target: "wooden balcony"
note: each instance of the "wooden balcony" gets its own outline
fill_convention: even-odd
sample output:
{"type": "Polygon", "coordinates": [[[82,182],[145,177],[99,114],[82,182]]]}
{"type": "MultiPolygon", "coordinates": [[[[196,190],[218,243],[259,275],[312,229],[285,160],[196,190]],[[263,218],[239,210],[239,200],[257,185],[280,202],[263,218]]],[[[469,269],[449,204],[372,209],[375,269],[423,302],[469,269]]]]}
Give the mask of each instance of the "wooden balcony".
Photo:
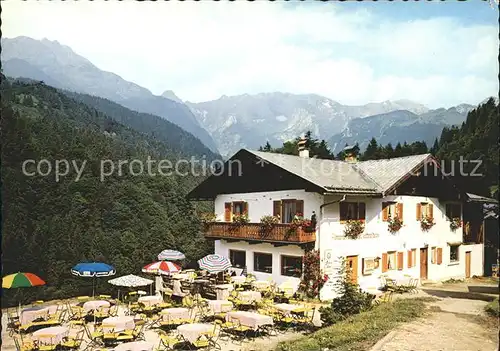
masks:
{"type": "Polygon", "coordinates": [[[261,223],[252,223],[240,224],[224,222],[211,222],[204,225],[204,233],[205,237],[214,239],[237,240],[243,240],[257,242],[266,242],[288,244],[301,244],[314,243],[316,239],[315,231],[299,227],[294,230],[290,224],[275,224],[270,230],[263,230],[261,223]]]}

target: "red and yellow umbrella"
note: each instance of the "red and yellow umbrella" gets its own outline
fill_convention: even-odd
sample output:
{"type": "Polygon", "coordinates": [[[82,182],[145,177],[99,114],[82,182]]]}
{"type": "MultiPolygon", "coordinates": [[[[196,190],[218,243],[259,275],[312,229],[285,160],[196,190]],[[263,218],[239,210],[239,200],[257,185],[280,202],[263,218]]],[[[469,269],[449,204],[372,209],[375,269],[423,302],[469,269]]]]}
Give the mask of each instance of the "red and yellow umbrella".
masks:
{"type": "Polygon", "coordinates": [[[10,289],[11,288],[20,288],[38,286],[45,285],[45,281],[36,275],[32,273],[23,273],[19,273],[11,274],[6,276],[2,278],[2,288],[10,289]]]}

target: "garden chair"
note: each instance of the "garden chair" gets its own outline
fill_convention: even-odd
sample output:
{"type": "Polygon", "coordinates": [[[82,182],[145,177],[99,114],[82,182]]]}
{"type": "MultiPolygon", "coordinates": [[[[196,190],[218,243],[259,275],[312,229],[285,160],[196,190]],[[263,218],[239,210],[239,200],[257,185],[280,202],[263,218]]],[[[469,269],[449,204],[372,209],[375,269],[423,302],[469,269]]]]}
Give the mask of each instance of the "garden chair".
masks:
{"type": "Polygon", "coordinates": [[[160,338],[158,349],[154,351],[160,351],[164,349],[169,350],[175,350],[176,347],[184,341],[181,339],[176,335],[170,335],[165,332],[161,330],[158,331],[160,338]]]}
{"type": "Polygon", "coordinates": [[[99,348],[103,346],[104,346],[102,338],[104,334],[101,327],[100,326],[95,328],[93,332],[90,332],[90,330],[86,324],[83,324],[83,328],[87,337],[89,341],[84,350],[89,350],[99,348]]]}
{"type": "Polygon", "coordinates": [[[7,310],[7,328],[9,331],[9,333],[17,332],[18,331],[21,324],[20,325],[19,317],[17,313],[17,309],[14,309],[14,311],[11,311],[7,310]]]}
{"type": "Polygon", "coordinates": [[[233,334],[237,336],[237,340],[235,341],[240,341],[240,343],[248,340],[248,335],[251,330],[252,330],[249,326],[242,325],[240,321],[236,321],[234,326],[235,327],[231,328],[232,335],[233,334]]]}
{"type": "Polygon", "coordinates": [[[114,332],[114,325],[112,324],[101,324],[102,338],[103,341],[105,345],[115,344],[117,342],[117,338],[119,335],[118,333],[114,332]]]}
{"type": "Polygon", "coordinates": [[[79,349],[83,342],[84,334],[84,330],[82,329],[73,337],[69,336],[64,338],[62,344],[61,342],[61,347],[65,349],[75,350],[79,349]]]}
{"type": "Polygon", "coordinates": [[[412,278],[410,281],[409,288],[409,292],[412,293],[418,293],[418,289],[419,279],[415,278],[412,278]]]}
{"type": "Polygon", "coordinates": [[[308,306],[308,307],[299,308],[291,312],[294,314],[295,318],[295,322],[298,328],[301,329],[307,330],[311,330],[315,329],[314,322],[313,324],[314,317],[316,313],[316,309],[313,307],[308,306]]]}
{"type": "Polygon", "coordinates": [[[214,321],[219,327],[219,339],[224,340],[229,340],[229,339],[232,334],[233,330],[236,326],[235,322],[229,321],[222,321],[218,319],[214,321]]]}
{"type": "Polygon", "coordinates": [[[69,319],[72,320],[80,320],[86,318],[86,317],[88,313],[82,307],[78,306],[70,306],[68,307],[69,315],[69,319]]]}
{"type": "Polygon", "coordinates": [[[22,335],[16,336],[18,335],[12,335],[12,336],[14,340],[17,351],[33,351],[37,349],[38,347],[37,343],[30,338],[25,336],[23,337],[22,335]]]}
{"type": "Polygon", "coordinates": [[[375,304],[379,305],[380,304],[392,301],[392,297],[393,291],[386,291],[383,295],[378,298],[374,300],[375,304]]]}
{"type": "Polygon", "coordinates": [[[209,343],[209,347],[221,350],[221,346],[218,344],[218,340],[220,335],[220,328],[218,323],[214,322],[213,325],[213,330],[206,332],[202,333],[202,335],[206,337],[209,343]]]}
{"type": "Polygon", "coordinates": [[[118,305],[116,304],[112,306],[111,306],[108,311],[109,315],[109,316],[114,317],[116,317],[118,314],[118,305]]]}
{"type": "Polygon", "coordinates": [[[38,345],[37,350],[42,351],[51,351],[55,350],[58,345],[53,342],[53,335],[51,334],[39,334],[41,335],[37,335],[38,341],[38,345]]]}

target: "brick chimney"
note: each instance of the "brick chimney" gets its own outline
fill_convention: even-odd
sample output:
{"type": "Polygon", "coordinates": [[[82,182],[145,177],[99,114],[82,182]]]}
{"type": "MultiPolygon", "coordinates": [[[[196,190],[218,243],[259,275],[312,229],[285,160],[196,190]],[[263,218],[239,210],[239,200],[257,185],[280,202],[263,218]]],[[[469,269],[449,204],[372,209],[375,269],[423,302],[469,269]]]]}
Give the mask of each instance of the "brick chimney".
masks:
{"type": "Polygon", "coordinates": [[[298,145],[299,157],[305,158],[309,158],[309,151],[306,147],[307,140],[303,137],[299,140],[298,145]]]}

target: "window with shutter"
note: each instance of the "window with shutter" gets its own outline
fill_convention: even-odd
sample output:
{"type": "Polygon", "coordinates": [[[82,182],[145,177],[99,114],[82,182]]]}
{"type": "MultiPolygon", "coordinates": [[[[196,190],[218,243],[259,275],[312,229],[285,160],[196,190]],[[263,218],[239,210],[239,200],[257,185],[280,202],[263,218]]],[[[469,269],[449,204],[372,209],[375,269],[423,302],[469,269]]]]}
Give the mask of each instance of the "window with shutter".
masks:
{"type": "Polygon", "coordinates": [[[416,220],[419,221],[422,219],[422,204],[420,203],[418,203],[416,207],[416,220]]]}
{"type": "Polygon", "coordinates": [[[365,221],[366,213],[366,207],[365,203],[361,202],[359,203],[358,204],[358,220],[365,221]]]}
{"type": "Polygon", "coordinates": [[[299,215],[300,216],[304,216],[304,201],[302,200],[296,200],[296,211],[299,215]]]}
{"type": "Polygon", "coordinates": [[[403,219],[403,203],[398,203],[396,209],[397,210],[396,214],[398,218],[402,221],[403,219]]]}
{"type": "Polygon", "coordinates": [[[280,218],[280,222],[282,222],[281,204],[281,201],[279,200],[275,200],[277,201],[273,201],[273,216],[278,217],[280,218]]]}
{"type": "Polygon", "coordinates": [[[232,216],[232,203],[228,202],[227,201],[224,205],[225,208],[224,213],[224,221],[227,222],[231,222],[232,216]]]}
{"type": "Polygon", "coordinates": [[[390,203],[386,202],[383,202],[382,205],[382,221],[388,221],[389,217],[389,207],[390,203]]]}
{"type": "Polygon", "coordinates": [[[399,270],[403,270],[404,259],[402,258],[404,257],[403,252],[398,252],[397,255],[397,269],[399,270]]]}
{"type": "Polygon", "coordinates": [[[243,214],[247,214],[248,215],[249,213],[248,202],[243,202],[243,207],[242,205],[243,210],[242,212],[243,214]]]}
{"type": "Polygon", "coordinates": [[[442,262],[442,248],[437,248],[437,260],[436,260],[438,265],[440,265],[442,262]]]}
{"type": "Polygon", "coordinates": [[[382,256],[382,271],[383,273],[388,271],[388,258],[387,253],[383,253],[382,256]]]}
{"type": "Polygon", "coordinates": [[[435,218],[433,216],[433,204],[428,204],[427,212],[427,216],[431,218],[435,218]]]}
{"type": "Polygon", "coordinates": [[[412,250],[408,250],[407,253],[407,267],[410,268],[412,267],[413,260],[412,259],[412,250]]]}
{"type": "Polygon", "coordinates": [[[357,220],[364,221],[366,217],[366,207],[365,203],[361,202],[340,202],[340,221],[343,222],[350,220],[357,220]]]}

